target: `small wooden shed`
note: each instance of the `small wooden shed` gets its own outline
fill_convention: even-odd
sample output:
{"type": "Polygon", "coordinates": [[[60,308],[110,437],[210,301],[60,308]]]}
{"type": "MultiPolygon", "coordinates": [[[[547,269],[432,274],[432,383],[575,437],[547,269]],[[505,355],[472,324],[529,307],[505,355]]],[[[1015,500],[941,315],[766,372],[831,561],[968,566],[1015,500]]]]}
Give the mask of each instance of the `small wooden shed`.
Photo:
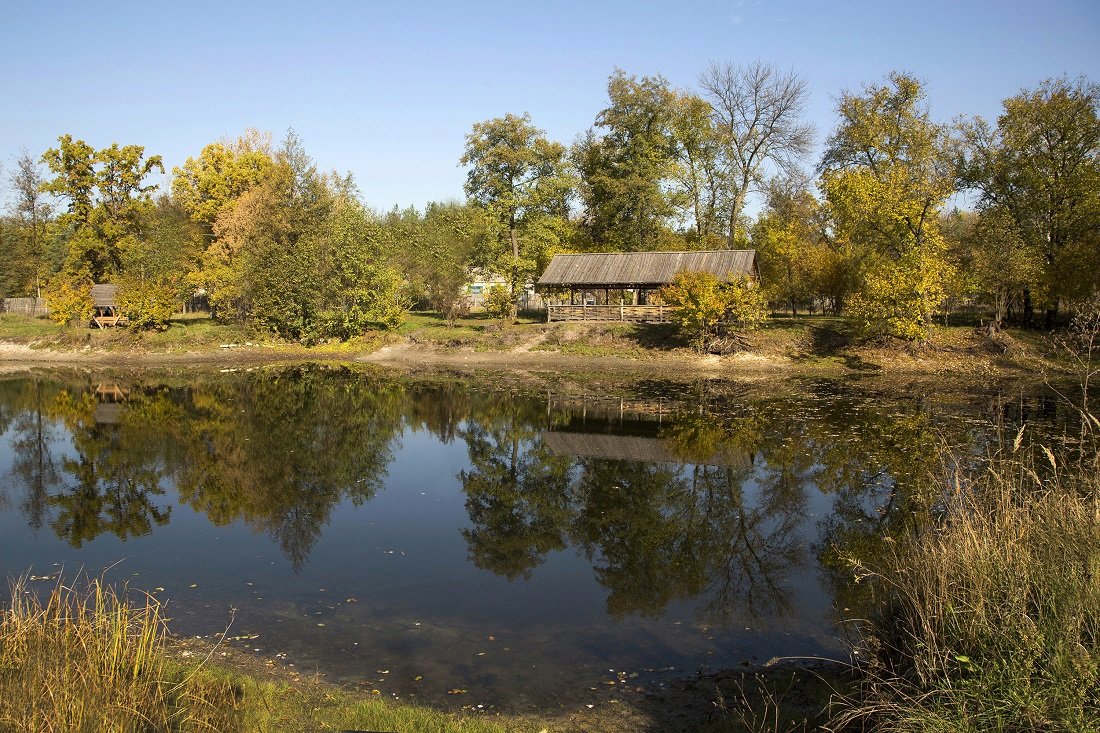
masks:
{"type": "Polygon", "coordinates": [[[94,284],[91,289],[91,295],[94,307],[93,316],[91,324],[100,328],[123,326],[129,323],[128,318],[121,313],[118,304],[118,286],[113,284],[94,284]]]}
{"type": "Polygon", "coordinates": [[[659,303],[651,305],[649,295],[671,283],[679,272],[708,272],[725,283],[745,276],[758,282],[759,272],[755,250],[710,250],[706,251],[685,251],[618,253],[560,254],[555,256],[535,286],[540,291],[568,291],[568,303],[547,304],[548,320],[596,320],[665,321],[669,309],[659,303]],[[614,304],[612,292],[619,296],[614,304]]]}

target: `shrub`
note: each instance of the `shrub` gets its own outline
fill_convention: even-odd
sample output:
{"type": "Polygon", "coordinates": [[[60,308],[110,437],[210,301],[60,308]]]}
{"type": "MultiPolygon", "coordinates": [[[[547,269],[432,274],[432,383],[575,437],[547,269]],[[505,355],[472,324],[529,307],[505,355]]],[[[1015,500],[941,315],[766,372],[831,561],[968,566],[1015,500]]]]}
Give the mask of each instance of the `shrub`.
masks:
{"type": "Polygon", "coordinates": [[[485,306],[486,310],[490,316],[498,320],[503,321],[513,316],[514,312],[514,302],[512,297],[507,288],[498,284],[490,287],[485,298],[485,306]]]}
{"type": "Polygon", "coordinates": [[[118,293],[119,309],[128,319],[132,328],[148,330],[164,330],[171,317],[177,312],[179,303],[178,294],[178,287],[163,279],[125,279],[120,285],[118,293]]]}
{"type": "Polygon", "coordinates": [[[723,324],[738,330],[756,330],[767,317],[765,297],[761,289],[745,277],[725,284],[712,274],[704,272],[682,272],[677,274],[670,285],[660,291],[661,298],[668,304],[676,308],[671,317],[681,333],[700,349],[705,349],[709,341],[719,334],[723,324]]]}
{"type": "Polygon", "coordinates": [[[94,303],[91,296],[93,281],[86,269],[75,272],[60,272],[50,282],[46,291],[46,299],[49,310],[49,319],[64,325],[81,322],[88,323],[94,312],[94,303]]]}

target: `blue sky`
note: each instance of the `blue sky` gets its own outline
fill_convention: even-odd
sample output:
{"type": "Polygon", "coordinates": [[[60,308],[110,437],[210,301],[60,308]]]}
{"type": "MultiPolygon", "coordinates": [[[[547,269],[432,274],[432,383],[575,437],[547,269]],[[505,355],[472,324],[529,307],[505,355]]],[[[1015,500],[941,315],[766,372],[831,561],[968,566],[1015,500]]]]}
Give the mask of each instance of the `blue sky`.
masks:
{"type": "Polygon", "coordinates": [[[217,139],[238,136],[247,126],[272,131],[277,140],[292,126],[321,168],[353,172],[367,204],[378,210],[462,197],[463,170],[456,164],[472,123],[508,113],[527,113],[552,138],[568,144],[589,126],[606,103],[606,80],[616,66],[633,75],[663,74],[677,88],[690,88],[709,62],[764,60],[804,75],[812,93],[807,117],[817,126],[819,145],[835,125],[834,107],[839,94],[882,79],[891,69],[911,72],[926,82],[932,116],[943,121],[964,114],[996,118],[1001,100],[1054,75],[1085,76],[1100,83],[1100,1],[902,2],[891,1],[681,0],[674,2],[238,2],[8,3],[0,19],[0,159],[6,168],[0,198],[7,198],[6,175],[21,147],[40,154],[66,132],[99,147],[117,143],[145,145],[147,154],[161,154],[169,170],[217,139]]]}

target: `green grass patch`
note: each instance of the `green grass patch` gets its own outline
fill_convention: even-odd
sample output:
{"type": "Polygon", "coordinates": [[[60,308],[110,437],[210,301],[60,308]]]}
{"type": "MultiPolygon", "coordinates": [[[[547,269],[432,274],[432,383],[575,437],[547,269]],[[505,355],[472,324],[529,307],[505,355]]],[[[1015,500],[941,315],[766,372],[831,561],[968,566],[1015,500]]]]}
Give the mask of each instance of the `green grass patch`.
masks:
{"type": "Polygon", "coordinates": [[[45,339],[54,339],[66,329],[43,316],[36,316],[8,313],[0,313],[0,341],[5,341],[23,344],[45,339]]]}

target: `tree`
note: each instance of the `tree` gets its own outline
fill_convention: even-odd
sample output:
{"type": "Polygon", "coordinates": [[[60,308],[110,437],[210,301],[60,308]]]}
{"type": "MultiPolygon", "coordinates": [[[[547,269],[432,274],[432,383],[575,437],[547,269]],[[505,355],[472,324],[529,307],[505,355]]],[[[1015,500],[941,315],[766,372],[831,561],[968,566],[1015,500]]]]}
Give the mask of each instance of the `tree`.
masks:
{"type": "Polygon", "coordinates": [[[762,282],[769,298],[774,302],[786,304],[796,316],[801,304],[826,297],[828,273],[832,259],[825,233],[827,226],[821,204],[803,185],[790,186],[775,184],[769,189],[767,207],[752,229],[752,242],[758,253],[762,282]]]}
{"type": "MultiPolygon", "coordinates": [[[[1026,90],[1003,102],[1004,111],[993,128],[979,117],[961,127],[966,146],[960,161],[963,182],[981,192],[981,209],[998,208],[1012,217],[1021,240],[1043,260],[1043,294],[1049,327],[1057,314],[1060,300],[1081,300],[1100,287],[1100,147],[1100,85],[1081,79],[1072,82],[1064,78],[1047,80],[1034,90],[1026,90]]],[[[1030,311],[1030,288],[1026,294],[1030,311]]]]}
{"type": "Polygon", "coordinates": [[[453,325],[456,318],[468,311],[469,301],[465,293],[471,267],[482,258],[490,228],[483,209],[470,205],[429,203],[421,218],[414,210],[411,218],[398,220],[404,228],[401,241],[397,247],[409,280],[427,302],[453,325]]]}
{"type": "Polygon", "coordinates": [[[978,216],[974,226],[963,238],[969,257],[969,270],[975,277],[982,292],[990,298],[993,308],[993,319],[989,330],[999,331],[1013,300],[1022,300],[1025,294],[1032,291],[1042,278],[1043,261],[1040,253],[1025,242],[1014,219],[1008,211],[995,207],[988,207],[978,216]]]}
{"type": "Polygon", "coordinates": [[[691,220],[693,241],[703,248],[716,248],[716,241],[729,217],[730,200],[726,173],[723,169],[721,137],[713,121],[712,108],[705,99],[690,93],[676,94],[672,125],[679,165],[676,172],[676,204],[685,214],[682,218],[691,220]]]}
{"type": "Polygon", "coordinates": [[[597,249],[615,251],[641,251],[659,249],[668,235],[667,222],[676,214],[676,200],[668,185],[679,173],[679,156],[673,125],[677,97],[662,76],[636,78],[617,69],[608,81],[609,106],[597,115],[595,126],[575,145],[572,156],[580,175],[580,192],[584,209],[583,224],[597,249]],[[596,127],[604,130],[602,135],[597,134],[596,127]]]}
{"type": "Polygon", "coordinates": [[[210,231],[218,216],[234,205],[241,195],[261,182],[270,174],[274,164],[272,157],[270,134],[249,130],[234,142],[217,142],[205,146],[197,159],[189,157],[182,167],[173,168],[172,194],[177,203],[190,213],[193,219],[206,225],[210,231]]]}
{"type": "Polygon", "coordinates": [[[840,124],[827,143],[820,169],[820,185],[829,206],[833,235],[861,274],[864,285],[860,302],[862,321],[870,327],[887,329],[880,334],[924,340],[930,332],[932,316],[945,295],[940,283],[948,276],[939,216],[945,202],[954,191],[955,173],[951,140],[943,126],[933,123],[923,105],[924,89],[916,78],[896,72],[889,75],[885,84],[866,86],[862,95],[844,94],[839,103],[840,124]],[[891,287],[917,287],[916,293],[892,293],[891,287]]]}
{"type": "Polygon", "coordinates": [[[797,171],[801,160],[813,146],[814,128],[801,120],[809,93],[805,80],[792,71],[782,72],[772,65],[757,61],[744,66],[712,63],[700,77],[699,82],[712,108],[721,147],[724,179],[730,187],[728,213],[729,220],[728,242],[731,249],[738,247],[738,227],[747,197],[754,187],[763,186],[771,169],[789,176],[797,171]]]}
{"type": "Polygon", "coordinates": [[[347,339],[363,333],[369,326],[397,327],[407,307],[402,280],[388,262],[374,222],[356,198],[351,178],[320,174],[293,131],[275,154],[273,166],[262,182],[243,193],[233,205],[223,209],[213,225],[214,242],[203,255],[203,271],[211,303],[218,313],[252,321],[281,337],[309,342],[331,338],[347,339]]]}
{"type": "Polygon", "coordinates": [[[153,205],[151,195],[157,185],[144,185],[145,178],[155,170],[165,171],[159,155],[144,159],[144,147],[135,145],[120,146],[116,143],[98,152],[82,140],[74,140],[67,134],[59,137],[59,148],[47,150],[42,159],[56,177],[44,183],[42,189],[68,200],[67,212],[61,219],[73,232],[82,235],[72,237],[69,244],[68,265],[72,270],[85,262],[93,279],[98,282],[121,271],[122,250],[143,236],[142,226],[153,205]]]}
{"type": "Polygon", "coordinates": [[[470,166],[464,190],[471,202],[484,209],[499,228],[501,243],[506,242],[510,252],[510,291],[514,302],[526,280],[540,265],[530,257],[533,242],[521,242],[523,232],[533,233],[540,219],[548,217],[566,218],[568,210],[568,200],[571,190],[571,177],[567,174],[564,145],[547,140],[543,131],[533,126],[529,115],[519,116],[508,114],[503,117],[476,123],[468,135],[460,164],[470,166]],[[521,253],[529,256],[521,260],[521,253]]]}
{"type": "Polygon", "coordinates": [[[15,197],[10,209],[19,222],[20,256],[24,261],[21,268],[24,273],[24,280],[33,275],[35,297],[42,297],[42,282],[49,273],[46,252],[46,227],[52,212],[42,192],[45,181],[38,162],[27,150],[23,149],[9,178],[15,197]]]}
{"type": "Polygon", "coordinates": [[[161,196],[155,206],[146,216],[142,239],[130,239],[122,252],[122,274],[118,277],[120,309],[126,314],[133,329],[164,329],[172,315],[179,311],[180,302],[190,294],[189,284],[181,275],[191,271],[196,265],[204,244],[201,229],[188,215],[167,196],[161,196]]]}

